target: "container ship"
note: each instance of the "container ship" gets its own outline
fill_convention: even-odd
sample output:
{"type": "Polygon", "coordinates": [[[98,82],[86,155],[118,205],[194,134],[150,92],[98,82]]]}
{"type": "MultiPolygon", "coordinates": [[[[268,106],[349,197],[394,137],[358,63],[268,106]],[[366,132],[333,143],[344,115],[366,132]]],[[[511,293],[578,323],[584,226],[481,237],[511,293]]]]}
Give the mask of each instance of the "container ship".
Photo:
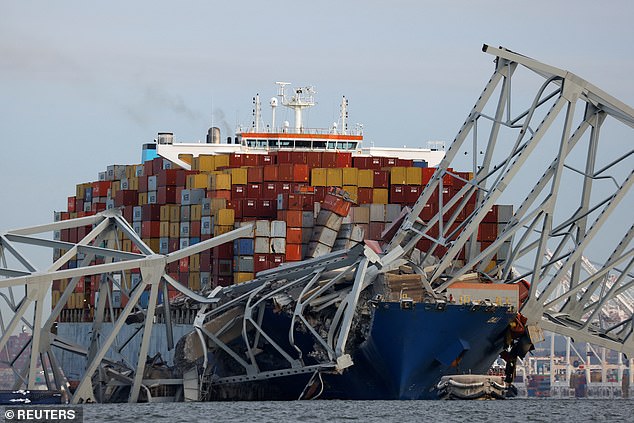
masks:
{"type": "MultiPolygon", "coordinates": [[[[315,104],[312,87],[296,88],[287,96],[287,83],[279,83],[278,95],[270,100],[271,123],[263,125],[259,95],[253,99],[253,123],[222,142],[219,128],[210,128],[205,143],[177,143],[172,133],[160,133],[154,143],[143,145],[141,164],[108,166],[95,181],[78,184],[65,211],[55,213],[55,221],[87,216],[116,208],[153,253],[165,255],[230,232],[252,222],[251,234],[166,265],[165,276],[189,291],[220,299],[212,305],[198,303],[172,284],[158,294],[159,309],[168,309],[170,322],[159,312],[154,316],[157,326],[169,324],[175,343],[155,329],[149,351],[171,376],[187,379],[193,370],[196,394],[170,392],[165,397],[198,400],[247,400],[315,398],[364,399],[437,399],[435,387],[444,375],[486,372],[501,351],[528,350],[516,342],[525,334],[518,311],[527,292],[526,284],[499,284],[492,271],[500,261],[495,255],[486,271],[469,273],[439,296],[427,290],[420,270],[435,263],[447,247],[422,238],[405,261],[391,270],[378,272],[355,292],[357,281],[343,270],[315,277],[302,292],[274,290],[282,275],[299,275],[303,269],[328,268],[324,258],[354,262],[383,252],[434,173],[445,151],[434,148],[365,148],[360,126],[348,131],[348,101],[343,97],[339,122],[324,130],[303,127],[302,111],[315,104]],[[340,352],[332,339],[336,324],[349,316],[340,306],[353,291],[357,302],[340,352]],[[285,121],[277,128],[275,112],[279,103],[294,112],[294,126],[285,121]],[[260,306],[251,327],[239,319],[256,303],[260,306]],[[248,289],[255,286],[258,293],[240,303],[248,289]],[[336,357],[336,366],[319,365],[336,357]],[[201,341],[203,331],[209,339],[201,341]]],[[[104,328],[116,320],[142,278],[140,268],[105,277],[95,276],[82,278],[62,310],[55,331],[89,350],[96,337],[91,333],[103,284],[109,285],[104,318],[104,328]]],[[[134,360],[139,348],[134,336],[150,298],[149,290],[140,294],[138,320],[128,317],[122,335],[129,338],[111,363],[119,374],[125,374],[125,363],[134,360]]],[[[449,202],[474,175],[453,170],[443,177],[443,190],[422,208],[420,219],[430,221],[438,212],[438,201],[449,202]]],[[[494,206],[479,226],[476,247],[479,252],[497,238],[498,229],[512,214],[511,206],[494,206]]],[[[60,362],[69,380],[80,380],[87,361],[60,349],[60,362]]],[[[54,233],[60,241],[78,242],[92,230],[91,225],[54,233]]],[[[471,197],[464,210],[447,224],[455,225],[455,237],[476,199],[471,197]]],[[[69,280],[53,282],[52,304],[55,308],[69,280]]],[[[122,232],[116,241],[123,252],[140,252],[122,232]]],[[[127,395],[111,388],[108,400],[127,395]]],[[[80,253],[67,267],[82,266],[80,253]]],[[[463,251],[454,265],[465,264],[463,251]]],[[[66,252],[57,249],[55,260],[66,252]]],[[[98,255],[92,264],[105,262],[98,255]]]]}

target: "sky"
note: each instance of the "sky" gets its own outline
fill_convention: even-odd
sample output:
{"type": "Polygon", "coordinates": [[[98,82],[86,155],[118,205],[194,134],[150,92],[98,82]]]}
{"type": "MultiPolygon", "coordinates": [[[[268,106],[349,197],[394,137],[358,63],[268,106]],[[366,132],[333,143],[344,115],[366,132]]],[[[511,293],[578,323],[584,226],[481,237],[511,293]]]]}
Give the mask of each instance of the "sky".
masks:
{"type": "MultiPolygon", "coordinates": [[[[336,119],[342,94],[349,99],[350,124],[363,123],[366,142],[381,146],[424,146],[431,140],[451,141],[494,70],[493,57],[480,51],[483,44],[503,46],[546,63],[574,72],[630,105],[634,105],[634,31],[631,24],[634,6],[630,1],[456,1],[262,1],[211,2],[207,1],[14,1],[0,0],[0,124],[2,139],[0,177],[0,231],[51,222],[54,210],[63,210],[77,183],[92,181],[111,164],[140,163],[142,143],[152,142],[158,132],[174,132],[176,141],[203,140],[211,123],[220,127],[224,138],[238,125],[251,122],[252,97],[259,92],[265,105],[276,92],[275,81],[289,81],[295,86],[314,85],[318,104],[308,115],[310,127],[327,127],[336,119]]],[[[263,107],[264,118],[269,118],[268,107],[263,107]]]]}

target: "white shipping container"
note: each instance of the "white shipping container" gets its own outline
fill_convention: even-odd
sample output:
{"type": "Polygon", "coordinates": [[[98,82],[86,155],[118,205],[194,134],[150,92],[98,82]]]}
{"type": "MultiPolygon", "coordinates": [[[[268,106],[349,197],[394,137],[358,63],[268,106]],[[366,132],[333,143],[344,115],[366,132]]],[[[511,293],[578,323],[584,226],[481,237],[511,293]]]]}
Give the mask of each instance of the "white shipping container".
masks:
{"type": "Polygon", "coordinates": [[[133,221],[139,221],[139,223],[142,219],[142,207],[140,206],[137,206],[133,207],[133,221]]]}
{"type": "Polygon", "coordinates": [[[332,247],[336,241],[338,232],[330,228],[323,226],[316,226],[313,231],[313,235],[310,241],[316,241],[329,247],[332,247]]]}
{"type": "Polygon", "coordinates": [[[153,176],[149,176],[147,181],[148,183],[148,191],[156,191],[157,189],[157,175],[151,175],[153,176]]]}
{"type": "Polygon", "coordinates": [[[320,257],[329,253],[332,251],[332,248],[318,242],[311,242],[308,247],[307,256],[307,257],[314,258],[320,257]]]}
{"type": "Polygon", "coordinates": [[[352,241],[359,242],[363,242],[365,234],[365,232],[362,226],[360,225],[353,225],[350,238],[352,241]]]}
{"type": "Polygon", "coordinates": [[[386,222],[393,222],[398,219],[399,216],[401,212],[401,205],[399,204],[387,204],[386,207],[386,222]]]}
{"type": "Polygon", "coordinates": [[[336,214],[336,213],[326,210],[321,210],[317,218],[316,226],[320,226],[327,227],[336,231],[338,231],[341,226],[343,221],[343,217],[336,214]]]}
{"type": "Polygon", "coordinates": [[[271,253],[270,248],[270,239],[267,237],[257,237],[255,238],[254,249],[254,253],[259,254],[267,254],[271,253]]]}
{"type": "Polygon", "coordinates": [[[281,221],[275,220],[271,222],[271,237],[276,238],[285,238],[286,236],[286,221],[281,221]]]}
{"type": "Polygon", "coordinates": [[[286,252],[286,239],[284,238],[271,238],[270,241],[270,252],[274,254],[285,254],[286,252]]]}
{"type": "Polygon", "coordinates": [[[374,204],[374,203],[369,205],[370,215],[370,222],[385,222],[386,214],[386,208],[384,204],[374,204]]]}
{"type": "Polygon", "coordinates": [[[255,223],[255,236],[258,237],[271,237],[271,222],[267,220],[257,220],[255,223]]]}
{"type": "Polygon", "coordinates": [[[352,217],[352,223],[359,224],[369,224],[370,220],[370,211],[368,207],[351,207],[352,217]]]}
{"type": "Polygon", "coordinates": [[[305,210],[302,214],[302,227],[305,228],[310,228],[314,227],[314,220],[315,220],[314,216],[315,216],[314,212],[306,211],[305,210]]]}

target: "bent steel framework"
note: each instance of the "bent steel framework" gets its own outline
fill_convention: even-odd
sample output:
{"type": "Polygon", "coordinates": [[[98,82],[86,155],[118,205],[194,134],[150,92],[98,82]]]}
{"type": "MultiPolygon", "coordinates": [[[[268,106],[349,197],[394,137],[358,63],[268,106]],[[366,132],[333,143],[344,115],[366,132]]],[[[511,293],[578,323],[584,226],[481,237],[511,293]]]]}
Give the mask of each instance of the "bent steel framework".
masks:
{"type": "MultiPolygon", "coordinates": [[[[605,121],[612,120],[633,128],[634,110],[576,75],[501,48],[484,47],[485,52],[495,55],[495,70],[438,169],[386,248],[381,253],[362,246],[259,273],[254,281],[215,290],[207,296],[188,290],[166,274],[166,264],[249,234],[253,229],[249,224],[231,232],[166,255],[154,254],[115,209],[92,216],[6,232],[0,235],[0,293],[11,314],[7,325],[0,314],[0,351],[21,322],[33,331],[28,365],[23,369],[16,368],[16,356],[9,363],[16,376],[16,387],[35,388],[38,361],[42,365],[48,387],[66,392],[71,402],[101,401],[102,366],[118,362],[130,339],[118,340],[125,322],[132,314],[146,316],[137,326],[142,338],[137,361],[128,366],[133,376],[118,375],[117,382],[130,385],[129,402],[136,402],[142,389],[150,394],[143,375],[155,313],[163,313],[170,351],[175,346],[168,302],[157,308],[160,289],[166,299],[168,283],[200,306],[193,328],[203,349],[211,347],[224,350],[244,372],[228,378],[219,378],[207,371],[200,380],[199,397],[212,385],[265,379],[294,374],[341,370],[353,364],[346,349],[365,288],[371,286],[378,275],[407,263],[423,276],[428,295],[440,302],[446,288],[466,273],[475,270],[492,279],[513,283],[526,279],[531,289],[521,312],[542,328],[629,354],[634,353],[632,333],[632,237],[634,224],[631,212],[616,220],[620,209],[631,207],[632,155],[631,143],[618,143],[600,136],[605,121]],[[64,340],[55,333],[54,324],[82,275],[102,275],[89,349],[64,340]],[[290,356],[261,325],[265,304],[290,303],[295,308],[289,323],[288,341],[298,352],[290,356]],[[475,242],[479,226],[498,200],[507,200],[515,206],[511,216],[488,246],[479,249],[475,242]],[[86,356],[88,366],[72,396],[53,347],[86,356]],[[528,107],[514,114],[511,101],[524,80],[517,77],[519,69],[530,71],[542,81],[528,107]],[[48,268],[39,270],[18,246],[27,245],[61,249],[66,252],[48,268]],[[255,359],[259,339],[266,339],[287,365],[275,371],[261,371],[255,359]],[[305,366],[293,334],[299,324],[326,353],[305,366]],[[51,239],[41,234],[90,225],[92,231],[76,244],[51,239]],[[44,300],[53,280],[71,279],[50,316],[44,315],[44,300]],[[316,328],[305,313],[308,308],[321,309],[335,306],[329,325],[316,328]],[[106,307],[114,284],[129,300],[118,318],[106,307]],[[112,277],[129,269],[141,269],[142,280],[136,287],[112,277]],[[463,151],[471,161],[473,179],[468,180],[456,174],[463,151]],[[228,345],[223,339],[224,332],[239,327],[241,344],[228,345]],[[443,201],[444,188],[453,181],[461,180],[459,191],[448,201],[443,201]],[[121,233],[137,247],[138,254],[120,251],[121,233]],[[425,206],[434,202],[439,212],[427,221],[419,217],[425,206]],[[595,250],[604,255],[601,266],[589,265],[584,256],[596,257],[595,250]],[[430,240],[432,248],[419,254],[415,247],[420,239],[430,240]],[[147,309],[140,306],[139,301],[146,288],[151,292],[147,309]],[[61,270],[74,257],[80,260],[77,268],[61,270]],[[111,333],[102,329],[108,316],[114,321],[111,333]],[[606,310],[616,305],[621,311],[606,319],[606,310]],[[103,257],[103,264],[89,265],[95,257],[103,257]],[[498,89],[498,103],[488,104],[498,89]],[[521,275],[521,264],[529,266],[521,275]],[[607,160],[599,153],[609,152],[607,160]]],[[[163,380],[164,384],[184,382],[180,380],[163,380]]]]}

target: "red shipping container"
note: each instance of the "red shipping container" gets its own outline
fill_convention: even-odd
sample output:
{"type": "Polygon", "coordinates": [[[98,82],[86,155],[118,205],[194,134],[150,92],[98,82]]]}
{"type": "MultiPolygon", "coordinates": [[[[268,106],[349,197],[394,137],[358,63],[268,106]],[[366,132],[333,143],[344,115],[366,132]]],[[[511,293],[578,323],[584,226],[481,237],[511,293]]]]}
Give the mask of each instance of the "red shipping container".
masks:
{"type": "Polygon", "coordinates": [[[176,178],[176,186],[183,188],[185,187],[187,179],[188,176],[194,174],[198,174],[199,172],[195,170],[189,170],[177,169],[176,178]]]}
{"type": "Polygon", "coordinates": [[[278,151],[277,154],[277,164],[289,164],[293,163],[292,158],[292,152],[288,151],[278,151]]]}
{"type": "Polygon", "coordinates": [[[294,165],[289,163],[278,164],[278,175],[279,181],[289,182],[293,182],[294,180],[294,172],[293,174],[294,165]]]}
{"type": "Polygon", "coordinates": [[[209,198],[220,198],[224,199],[228,201],[232,199],[232,191],[230,190],[216,190],[212,191],[209,191],[208,194],[209,198]]]}
{"type": "Polygon", "coordinates": [[[489,242],[493,241],[497,238],[497,234],[498,224],[496,223],[480,223],[478,230],[478,235],[477,240],[483,242],[481,241],[489,242]]]}
{"type": "Polygon", "coordinates": [[[234,218],[237,219],[241,219],[244,217],[243,212],[243,204],[245,200],[239,199],[229,199],[226,204],[226,207],[234,210],[234,218]]]}
{"type": "Polygon", "coordinates": [[[68,197],[67,204],[67,211],[72,213],[76,211],[76,197],[74,196],[70,197],[68,197]]]}
{"type": "Polygon", "coordinates": [[[141,236],[144,238],[156,238],[160,237],[160,221],[143,221],[141,228],[141,236]]]}
{"type": "Polygon", "coordinates": [[[436,168],[422,168],[422,185],[427,185],[436,170],[436,168]]]}
{"type": "Polygon", "coordinates": [[[93,206],[93,211],[98,212],[105,211],[106,209],[106,204],[104,203],[94,203],[93,206]]]}
{"type": "Polygon", "coordinates": [[[325,195],[326,197],[328,187],[314,187],[314,195],[313,202],[318,202],[322,203],[324,201],[325,195]]]}
{"type": "Polygon", "coordinates": [[[268,154],[266,155],[262,155],[262,165],[272,165],[276,164],[276,156],[272,154],[268,154]]]}
{"type": "Polygon", "coordinates": [[[302,228],[300,227],[291,227],[287,226],[286,235],[286,242],[288,243],[301,244],[302,242],[302,228]]]}
{"type": "Polygon", "coordinates": [[[211,253],[213,258],[220,259],[232,259],[234,254],[233,244],[231,241],[221,245],[213,248],[211,253]]]}
{"type": "Polygon", "coordinates": [[[382,167],[392,167],[397,166],[397,158],[389,157],[383,157],[382,160],[382,167]]]}
{"type": "Polygon", "coordinates": [[[396,165],[394,166],[403,167],[412,167],[413,165],[413,160],[411,159],[403,159],[397,158],[396,161],[396,165]]]}
{"type": "Polygon", "coordinates": [[[357,203],[360,204],[371,204],[373,200],[373,189],[371,188],[358,188],[357,199],[357,203]]]}
{"type": "Polygon", "coordinates": [[[184,257],[179,260],[179,271],[180,273],[184,273],[189,271],[189,257],[184,257]]]}
{"type": "Polygon", "coordinates": [[[438,207],[437,203],[431,202],[427,202],[423,207],[419,216],[424,220],[427,221],[431,219],[436,215],[438,211],[438,207]]]}
{"type": "Polygon", "coordinates": [[[269,264],[270,262],[272,268],[277,267],[285,262],[286,256],[282,254],[270,254],[269,257],[269,264]]]}
{"type": "Polygon", "coordinates": [[[286,246],[285,261],[301,261],[302,259],[302,244],[293,244],[287,243],[286,246]]]}
{"type": "Polygon", "coordinates": [[[199,238],[201,234],[201,221],[199,220],[195,220],[190,222],[190,230],[189,228],[190,233],[190,237],[194,237],[199,238]]]}
{"type": "Polygon", "coordinates": [[[262,184],[262,197],[263,199],[267,199],[276,200],[277,196],[277,188],[275,183],[269,182],[267,183],[262,184]]]}
{"type": "Polygon", "coordinates": [[[395,204],[402,204],[406,202],[406,197],[405,186],[403,185],[391,185],[390,190],[389,202],[395,204]]]}
{"type": "Polygon", "coordinates": [[[264,166],[263,173],[263,180],[269,182],[275,182],[279,181],[279,169],[278,165],[266,165],[268,166],[264,166]]]}
{"type": "Polygon", "coordinates": [[[247,186],[245,185],[232,185],[231,196],[232,199],[242,199],[247,198],[247,186]]]}
{"type": "Polygon", "coordinates": [[[138,200],[138,194],[136,190],[120,190],[116,192],[114,202],[115,207],[128,206],[133,206],[137,204],[138,200]]]}
{"type": "Polygon", "coordinates": [[[320,152],[306,152],[306,164],[308,165],[309,169],[316,168],[321,168],[322,166],[322,153],[320,152]]]}
{"type": "Polygon", "coordinates": [[[378,170],[374,170],[373,185],[374,188],[388,188],[389,186],[389,171],[378,170]]]}
{"type": "Polygon", "coordinates": [[[347,168],[352,167],[352,153],[348,152],[340,152],[336,154],[336,167],[339,168],[347,168]]]}
{"type": "Polygon", "coordinates": [[[261,158],[260,160],[261,155],[257,154],[244,154],[243,157],[243,162],[242,166],[260,166],[261,162],[261,158]]]}
{"type": "Polygon", "coordinates": [[[372,169],[377,170],[381,169],[383,161],[383,157],[371,157],[367,160],[366,164],[368,169],[372,169]]]}
{"type": "Polygon", "coordinates": [[[181,198],[179,194],[177,197],[177,188],[174,186],[159,186],[157,192],[157,200],[158,204],[175,204],[180,203],[181,198]]]}
{"type": "Polygon", "coordinates": [[[233,168],[235,167],[239,167],[243,166],[244,160],[243,155],[240,153],[233,153],[229,155],[229,166],[233,168]]]}
{"type": "Polygon", "coordinates": [[[258,204],[258,200],[256,199],[244,199],[242,205],[242,213],[243,217],[257,217],[259,216],[258,209],[259,209],[258,204]]]}
{"type": "Polygon", "coordinates": [[[251,183],[247,185],[246,196],[246,198],[253,198],[257,199],[261,198],[262,194],[262,185],[260,184],[255,183],[251,183]]]}
{"type": "Polygon", "coordinates": [[[291,153],[291,163],[296,164],[306,164],[306,153],[302,151],[294,151],[292,152],[291,153]]]}
{"type": "Polygon", "coordinates": [[[292,181],[302,183],[308,183],[309,180],[310,170],[307,164],[293,164],[293,174],[292,181]]]}
{"type": "Polygon", "coordinates": [[[212,256],[210,250],[203,251],[205,252],[200,253],[200,271],[203,272],[210,272],[212,267],[211,264],[212,256]]]}
{"type": "Polygon", "coordinates": [[[336,168],[337,166],[337,154],[339,153],[333,152],[323,152],[322,155],[322,167],[325,168],[336,168]]]}
{"type": "Polygon", "coordinates": [[[278,207],[283,210],[312,210],[312,205],[311,198],[307,198],[310,196],[305,194],[286,193],[278,194],[278,207]]]}
{"type": "Polygon", "coordinates": [[[303,218],[303,212],[299,210],[278,210],[277,215],[277,220],[286,221],[287,227],[301,227],[303,218]]]}
{"type": "Polygon", "coordinates": [[[367,157],[353,157],[352,159],[353,163],[353,167],[360,169],[368,169],[367,162],[369,158],[367,157]]]}
{"type": "Polygon", "coordinates": [[[177,176],[180,169],[165,169],[160,171],[157,175],[157,187],[173,186],[177,186],[177,176]]]}
{"type": "Polygon", "coordinates": [[[340,197],[329,194],[327,194],[322,205],[323,209],[331,211],[334,213],[344,217],[348,215],[351,203],[344,200],[340,197]]]}
{"type": "Polygon", "coordinates": [[[142,221],[160,221],[160,214],[161,204],[147,204],[142,206],[142,221]]]}
{"type": "Polygon", "coordinates": [[[287,193],[291,193],[293,191],[291,190],[292,186],[291,183],[281,182],[277,182],[276,185],[277,194],[287,193]]]}
{"type": "Polygon", "coordinates": [[[418,186],[405,186],[405,199],[407,204],[414,204],[418,199],[419,198],[422,191],[422,187],[418,186]]]}
{"type": "Polygon", "coordinates": [[[271,268],[271,265],[269,261],[269,254],[255,254],[253,258],[253,267],[254,273],[258,273],[260,272],[271,268]]]}
{"type": "Polygon", "coordinates": [[[247,182],[250,183],[262,183],[264,180],[264,168],[262,167],[251,167],[247,169],[247,182]]]}
{"type": "Polygon", "coordinates": [[[149,191],[148,190],[148,176],[142,176],[138,177],[138,192],[142,192],[141,193],[149,191]]]}
{"type": "Polygon", "coordinates": [[[153,162],[154,161],[150,160],[143,163],[144,170],[143,171],[143,175],[147,177],[153,175],[153,162]]]}
{"type": "Polygon", "coordinates": [[[152,160],[152,175],[156,175],[160,171],[163,169],[163,165],[164,159],[160,157],[159,157],[152,160]]]}
{"type": "Polygon", "coordinates": [[[277,201],[270,199],[259,199],[258,202],[259,213],[259,217],[265,218],[269,218],[274,219],[277,213],[277,201]]]}
{"type": "MultiPolygon", "coordinates": [[[[455,180],[456,180],[451,174],[447,173],[446,173],[443,178],[443,185],[446,186],[452,186],[455,180]]],[[[451,173],[455,173],[454,172],[452,168],[447,168],[447,171],[451,173]]]]}
{"type": "Polygon", "coordinates": [[[493,205],[492,207],[484,217],[482,221],[482,222],[489,223],[497,223],[498,221],[498,205],[493,205]]]}
{"type": "Polygon", "coordinates": [[[70,218],[70,213],[68,212],[61,212],[61,220],[69,220],[70,218]]]}

